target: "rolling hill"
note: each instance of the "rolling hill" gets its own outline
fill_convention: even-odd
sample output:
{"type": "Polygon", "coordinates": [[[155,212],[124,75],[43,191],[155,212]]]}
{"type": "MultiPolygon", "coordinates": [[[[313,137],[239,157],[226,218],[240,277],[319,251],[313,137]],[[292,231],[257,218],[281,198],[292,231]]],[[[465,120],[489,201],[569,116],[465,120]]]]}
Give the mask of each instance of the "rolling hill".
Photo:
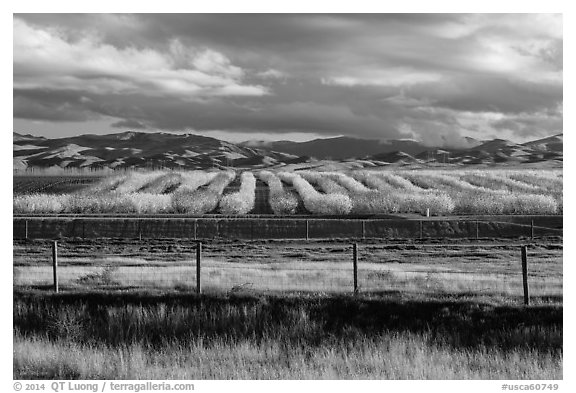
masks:
{"type": "Polygon", "coordinates": [[[289,141],[269,142],[252,141],[236,144],[208,137],[191,134],[128,132],[104,135],[85,135],[52,139],[13,132],[13,169],[25,169],[29,167],[95,168],[169,168],[196,169],[234,167],[252,168],[281,167],[288,169],[299,169],[308,167],[341,169],[364,168],[384,166],[491,165],[541,164],[561,166],[563,159],[563,138],[562,134],[520,144],[501,139],[482,141],[467,139],[468,148],[429,147],[413,140],[393,140],[387,141],[369,140],[346,137],[321,139],[305,142],[293,142],[289,141]]]}

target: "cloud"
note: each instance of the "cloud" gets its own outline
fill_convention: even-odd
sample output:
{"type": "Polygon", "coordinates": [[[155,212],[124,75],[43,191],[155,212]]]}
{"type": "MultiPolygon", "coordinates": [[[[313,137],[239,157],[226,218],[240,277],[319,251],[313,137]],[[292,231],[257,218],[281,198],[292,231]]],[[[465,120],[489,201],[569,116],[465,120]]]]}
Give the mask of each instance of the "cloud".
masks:
{"type": "Polygon", "coordinates": [[[134,129],[146,129],[147,127],[139,121],[128,119],[124,120],[121,120],[113,123],[109,126],[116,128],[120,128],[125,129],[125,128],[134,129]]]}
{"type": "Polygon", "coordinates": [[[243,71],[222,54],[212,50],[184,46],[176,40],[171,41],[168,51],[164,52],[147,48],[126,47],[122,49],[100,41],[98,37],[90,34],[82,36],[75,40],[68,40],[65,34],[55,29],[35,27],[18,18],[14,18],[14,89],[67,89],[102,94],[143,94],[153,96],[177,96],[190,99],[232,95],[237,96],[268,95],[267,89],[258,85],[246,85],[242,83],[243,71]]]}
{"type": "Polygon", "coordinates": [[[267,79],[285,79],[289,76],[287,74],[279,70],[271,68],[261,72],[256,73],[256,76],[260,78],[267,79]]]}
{"type": "Polygon", "coordinates": [[[368,86],[372,85],[377,86],[410,86],[422,83],[439,82],[442,80],[442,76],[436,73],[411,70],[407,68],[391,68],[387,69],[382,69],[364,70],[360,73],[357,73],[346,76],[331,77],[327,78],[322,78],[322,82],[326,84],[331,84],[345,86],[368,86]]]}
{"type": "Polygon", "coordinates": [[[14,17],[14,118],[53,122],[112,119],[112,128],[141,124],[152,130],[216,130],[238,134],[261,133],[310,133],[316,135],[343,135],[384,139],[410,136],[431,143],[461,140],[462,134],[482,138],[500,133],[520,139],[562,131],[562,113],[556,110],[563,102],[563,53],[562,16],[543,14],[343,14],[329,15],[307,14],[208,14],[66,15],[53,14],[25,15],[14,17]]]}

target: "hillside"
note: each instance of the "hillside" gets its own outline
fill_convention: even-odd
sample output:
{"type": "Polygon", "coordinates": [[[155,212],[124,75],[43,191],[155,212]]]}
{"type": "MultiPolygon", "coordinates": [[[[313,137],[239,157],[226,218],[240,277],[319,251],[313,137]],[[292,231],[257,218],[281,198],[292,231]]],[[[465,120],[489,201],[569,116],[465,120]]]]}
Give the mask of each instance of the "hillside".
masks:
{"type": "Polygon", "coordinates": [[[413,140],[394,140],[388,141],[368,140],[346,137],[321,139],[305,142],[280,141],[276,142],[261,142],[255,141],[236,144],[208,137],[192,134],[128,132],[104,135],[82,135],[73,137],[50,139],[13,132],[13,169],[24,169],[30,167],[95,168],[167,168],[196,169],[234,167],[249,168],[282,167],[293,169],[312,167],[338,170],[387,166],[490,165],[511,165],[526,164],[562,167],[563,155],[563,138],[561,134],[521,144],[501,139],[478,141],[467,138],[468,148],[430,147],[413,140]]]}

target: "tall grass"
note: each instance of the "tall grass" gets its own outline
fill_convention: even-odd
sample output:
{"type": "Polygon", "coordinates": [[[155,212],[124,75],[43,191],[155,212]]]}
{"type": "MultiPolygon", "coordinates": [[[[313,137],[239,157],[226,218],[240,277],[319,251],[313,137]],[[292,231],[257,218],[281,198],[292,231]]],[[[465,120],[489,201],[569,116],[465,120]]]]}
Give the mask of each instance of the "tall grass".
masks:
{"type": "Polygon", "coordinates": [[[260,179],[268,185],[269,191],[269,197],[268,201],[273,212],[277,215],[288,215],[295,214],[299,203],[297,196],[292,192],[285,189],[281,181],[277,175],[269,171],[260,171],[258,175],[260,179]]]}
{"type": "Polygon", "coordinates": [[[123,297],[93,294],[69,296],[15,295],[13,308],[14,338],[14,379],[300,379],[367,379],[562,379],[562,307],[548,306],[529,308],[471,302],[402,300],[380,297],[369,298],[340,296],[282,297],[218,297],[207,295],[201,298],[182,295],[168,296],[148,295],[123,297]]]}
{"type": "Polygon", "coordinates": [[[255,200],[255,192],[256,180],[252,172],[243,172],[241,175],[241,185],[239,191],[223,196],[219,203],[220,210],[223,214],[236,215],[247,214],[254,208],[255,200]]]}
{"type": "Polygon", "coordinates": [[[331,215],[345,215],[350,213],[352,209],[352,203],[348,195],[339,193],[335,194],[323,194],[319,192],[307,181],[297,174],[288,172],[282,172],[278,174],[281,179],[292,184],[302,199],[305,207],[308,211],[314,214],[331,215]]]}

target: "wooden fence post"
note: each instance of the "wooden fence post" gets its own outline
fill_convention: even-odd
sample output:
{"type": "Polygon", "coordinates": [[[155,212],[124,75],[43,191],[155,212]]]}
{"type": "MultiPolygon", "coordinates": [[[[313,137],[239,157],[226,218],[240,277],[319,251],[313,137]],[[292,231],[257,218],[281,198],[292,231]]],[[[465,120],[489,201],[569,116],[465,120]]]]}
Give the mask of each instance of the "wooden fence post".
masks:
{"type": "Polygon", "coordinates": [[[198,295],[201,294],[201,262],[202,244],[201,242],[197,242],[196,257],[196,292],[198,295]]]}
{"type": "Polygon", "coordinates": [[[531,223],[531,239],[534,239],[534,221],[532,218],[531,223]]]}
{"type": "Polygon", "coordinates": [[[479,239],[479,223],[477,219],[476,222],[476,239],[479,239]]]}
{"type": "Polygon", "coordinates": [[[306,220],[306,240],[309,240],[309,222],[310,221],[306,220]]]}
{"type": "Polygon", "coordinates": [[[365,220],[362,220],[362,239],[365,239],[365,220]]]}
{"type": "Polygon", "coordinates": [[[53,241],[52,250],[53,274],[53,282],[54,290],[57,294],[59,291],[58,278],[57,269],[58,265],[57,254],[58,254],[57,249],[58,248],[56,239],[53,241]]]}
{"type": "Polygon", "coordinates": [[[530,305],[529,294],[527,267],[527,248],[526,246],[522,246],[521,250],[522,260],[522,268],[523,284],[524,300],[524,304],[526,305],[530,305]]]}
{"type": "Polygon", "coordinates": [[[357,245],[355,242],[353,245],[353,276],[354,294],[358,294],[358,283],[357,274],[358,270],[357,265],[358,260],[357,253],[357,245]]]}
{"type": "Polygon", "coordinates": [[[194,240],[197,240],[197,221],[199,220],[195,219],[194,222],[194,240]]]}
{"type": "Polygon", "coordinates": [[[423,237],[423,224],[422,220],[419,221],[420,225],[420,239],[424,238],[423,237]]]}
{"type": "Polygon", "coordinates": [[[28,220],[25,220],[25,238],[27,241],[28,237],[28,220]]]}

